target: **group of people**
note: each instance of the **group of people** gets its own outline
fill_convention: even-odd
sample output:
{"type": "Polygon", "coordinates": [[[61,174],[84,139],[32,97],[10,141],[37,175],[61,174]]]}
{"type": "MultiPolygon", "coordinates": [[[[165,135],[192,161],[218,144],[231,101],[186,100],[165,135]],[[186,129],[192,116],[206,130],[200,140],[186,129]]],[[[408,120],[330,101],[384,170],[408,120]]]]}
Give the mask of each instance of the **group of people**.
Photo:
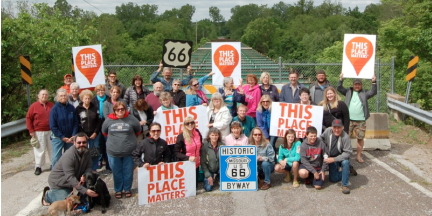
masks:
{"type": "MultiPolygon", "coordinates": [[[[158,70],[153,73],[150,79],[153,84],[153,93],[144,86],[142,77],[138,75],[134,76],[130,87],[126,88],[117,78],[116,71],[109,72],[105,85],[96,85],[94,93],[89,90],[79,90],[79,85],[73,82],[72,76],[68,74],[64,76],[64,86],[57,90],[54,104],[48,101],[48,90],[41,90],[38,95],[38,101],[32,104],[27,114],[27,127],[31,136],[36,138],[41,145],[34,149],[36,165],[35,174],[40,175],[46,152],[50,155],[52,171],[49,178],[50,190],[44,198],[44,203],[50,203],[64,196],[50,196],[54,189],[77,188],[77,183],[83,185],[82,174],[88,171],[96,172],[104,160],[106,169],[113,171],[115,198],[132,197],[131,190],[134,168],[176,161],[188,160],[196,163],[197,174],[200,166],[205,175],[204,186],[206,190],[211,191],[219,172],[218,159],[218,148],[222,145],[257,145],[260,189],[271,188],[270,175],[273,171],[285,173],[285,181],[289,182],[291,178],[289,172],[293,172],[293,187],[299,187],[298,177],[304,178],[306,183],[312,182],[316,189],[321,187],[325,171],[329,165],[330,181],[342,180],[342,185],[349,194],[346,170],[350,171],[349,158],[352,151],[346,142],[349,133],[357,137],[357,161],[363,163],[361,153],[365,129],[365,122],[369,116],[367,100],[376,94],[375,76],[372,80],[372,89],[368,91],[362,89],[362,80],[355,79],[351,88],[343,88],[343,74],[341,74],[337,89],[342,94],[346,96],[345,102],[341,101],[334,87],[330,85],[323,70],[317,71],[317,81],[308,89],[298,82],[298,73],[294,71],[289,73],[290,83],[283,86],[281,93],[273,84],[269,73],[265,72],[261,74],[259,86],[257,77],[252,74],[246,76],[247,83],[234,88],[232,76],[224,78],[223,85],[209,100],[202,89],[205,81],[213,72],[199,79],[193,78],[190,65],[186,70],[188,74],[184,80],[172,79],[172,69],[160,64],[158,70]],[[272,102],[298,103],[324,106],[323,133],[318,139],[316,129],[312,127],[307,129],[307,135],[301,145],[292,129],[286,131],[283,144],[277,149],[275,145],[277,138],[269,134],[272,102]],[[160,136],[162,126],[153,120],[157,110],[173,109],[204,104],[207,108],[208,126],[209,130],[207,137],[202,136],[193,118],[187,117],[183,123],[183,131],[178,135],[176,145],[168,145],[160,136]],[[66,170],[65,163],[78,163],[64,160],[83,160],[89,157],[90,162],[83,165],[66,170]],[[62,157],[62,154],[80,155],[80,157],[62,157]],[[86,148],[77,140],[85,138],[86,148]],[[179,88],[188,83],[184,91],[179,88]],[[162,71],[163,78],[158,77],[162,71]]],[[[79,187],[81,192],[94,196],[95,194],[79,187]]]]}

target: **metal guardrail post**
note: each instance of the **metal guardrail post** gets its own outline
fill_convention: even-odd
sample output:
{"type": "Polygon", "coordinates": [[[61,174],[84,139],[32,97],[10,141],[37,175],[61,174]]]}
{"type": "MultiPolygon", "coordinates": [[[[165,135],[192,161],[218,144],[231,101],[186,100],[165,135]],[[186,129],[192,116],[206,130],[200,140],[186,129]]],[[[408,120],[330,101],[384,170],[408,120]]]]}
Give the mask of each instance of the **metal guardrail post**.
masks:
{"type": "Polygon", "coordinates": [[[1,138],[6,137],[13,134],[26,130],[26,119],[24,118],[22,119],[21,119],[11,122],[1,125],[1,138]]]}

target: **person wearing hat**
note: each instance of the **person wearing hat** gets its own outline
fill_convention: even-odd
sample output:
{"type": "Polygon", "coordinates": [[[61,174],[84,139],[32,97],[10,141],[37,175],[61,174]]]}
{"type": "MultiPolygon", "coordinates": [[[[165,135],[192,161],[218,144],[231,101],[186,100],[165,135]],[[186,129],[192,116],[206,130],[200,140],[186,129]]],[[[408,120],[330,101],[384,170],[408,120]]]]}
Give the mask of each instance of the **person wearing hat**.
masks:
{"type": "Polygon", "coordinates": [[[350,194],[349,181],[350,172],[357,176],[357,173],[351,165],[349,160],[352,153],[351,141],[349,136],[344,130],[343,122],[339,119],[334,119],[332,123],[332,127],[327,128],[321,135],[321,138],[324,142],[326,146],[326,151],[324,155],[324,162],[328,164],[329,172],[329,182],[335,182],[342,181],[342,193],[346,194],[350,194]]]}
{"type": "Polygon", "coordinates": [[[371,98],[377,94],[376,78],[374,74],[372,78],[372,86],[371,90],[364,90],[362,87],[362,81],[359,79],[354,79],[353,83],[353,87],[347,88],[343,88],[343,73],[341,73],[337,88],[340,93],[345,96],[345,103],[348,107],[350,120],[349,133],[351,136],[355,136],[357,139],[357,156],[356,158],[359,163],[363,163],[364,162],[361,155],[363,149],[364,143],[364,139],[366,128],[366,121],[370,116],[367,100],[371,98]]]}
{"type": "Polygon", "coordinates": [[[323,99],[324,90],[331,85],[328,80],[327,80],[325,71],[321,69],[316,72],[316,77],[317,81],[311,86],[310,91],[311,101],[315,104],[319,104],[323,99]]]}
{"type": "Polygon", "coordinates": [[[71,85],[73,81],[73,76],[71,74],[68,74],[64,75],[64,85],[59,88],[64,89],[66,90],[68,95],[70,94],[70,85],[71,85]]]}
{"type": "Polygon", "coordinates": [[[48,96],[49,94],[47,90],[41,89],[38,95],[38,101],[33,103],[29,108],[26,117],[26,126],[30,134],[31,138],[31,145],[33,146],[35,159],[35,175],[40,175],[42,171],[42,167],[45,163],[45,153],[48,153],[50,159],[51,157],[52,149],[52,145],[50,137],[51,131],[49,123],[50,113],[54,105],[52,102],[48,101],[48,96]]]}

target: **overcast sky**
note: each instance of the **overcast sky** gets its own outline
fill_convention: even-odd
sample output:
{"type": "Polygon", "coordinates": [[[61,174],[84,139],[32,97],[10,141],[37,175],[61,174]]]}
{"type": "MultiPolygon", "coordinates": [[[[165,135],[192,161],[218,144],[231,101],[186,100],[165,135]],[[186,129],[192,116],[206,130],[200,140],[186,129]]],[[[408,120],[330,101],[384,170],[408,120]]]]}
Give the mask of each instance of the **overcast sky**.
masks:
{"type": "MultiPolygon", "coordinates": [[[[123,3],[133,2],[139,5],[145,4],[156,5],[158,6],[158,13],[161,14],[166,10],[170,10],[174,8],[179,8],[184,5],[189,4],[195,6],[196,10],[194,15],[191,21],[198,21],[209,17],[209,7],[214,6],[219,8],[226,21],[231,17],[230,9],[237,5],[245,5],[253,3],[259,5],[266,3],[268,8],[270,8],[281,0],[269,0],[265,1],[251,0],[212,0],[190,1],[166,0],[150,0],[144,1],[122,0],[68,0],[69,4],[76,6],[84,10],[93,11],[98,14],[105,13],[115,13],[115,7],[119,6],[123,3]]],[[[380,0],[340,0],[344,8],[359,6],[360,11],[363,11],[366,6],[372,3],[377,4],[380,0]]],[[[27,0],[32,3],[40,3],[45,2],[52,6],[56,0],[27,0]]],[[[286,0],[285,3],[294,5],[299,0],[286,0]]],[[[315,0],[314,6],[320,5],[324,0],[315,0]]],[[[331,0],[334,2],[337,0],[331,0]]]]}

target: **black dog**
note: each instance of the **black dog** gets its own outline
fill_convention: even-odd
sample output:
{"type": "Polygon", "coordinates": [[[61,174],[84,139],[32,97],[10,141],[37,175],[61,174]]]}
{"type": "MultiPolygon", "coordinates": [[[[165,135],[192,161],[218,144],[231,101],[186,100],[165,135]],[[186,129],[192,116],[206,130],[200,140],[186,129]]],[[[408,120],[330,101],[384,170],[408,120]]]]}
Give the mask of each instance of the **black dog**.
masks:
{"type": "Polygon", "coordinates": [[[89,206],[91,210],[93,208],[95,204],[101,205],[103,209],[102,210],[102,214],[106,213],[106,208],[108,208],[110,203],[111,197],[105,182],[100,178],[99,178],[98,174],[94,173],[85,173],[84,175],[85,177],[87,188],[92,190],[96,192],[98,195],[97,197],[92,197],[88,196],[89,206]]]}

